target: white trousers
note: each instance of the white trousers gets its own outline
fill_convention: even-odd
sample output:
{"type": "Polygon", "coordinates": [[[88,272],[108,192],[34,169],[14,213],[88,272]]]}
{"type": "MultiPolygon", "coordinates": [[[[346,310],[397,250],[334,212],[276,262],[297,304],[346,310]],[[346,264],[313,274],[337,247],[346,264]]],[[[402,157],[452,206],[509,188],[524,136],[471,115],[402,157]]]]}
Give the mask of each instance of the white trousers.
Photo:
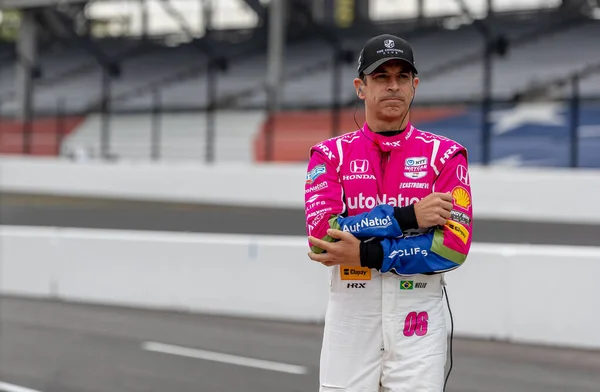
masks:
{"type": "Polygon", "coordinates": [[[443,301],[443,275],[423,275],[401,276],[391,273],[382,274],[375,270],[336,266],[331,269],[330,295],[326,317],[320,364],[320,392],[442,392],[444,383],[447,348],[447,327],[443,301]]]}

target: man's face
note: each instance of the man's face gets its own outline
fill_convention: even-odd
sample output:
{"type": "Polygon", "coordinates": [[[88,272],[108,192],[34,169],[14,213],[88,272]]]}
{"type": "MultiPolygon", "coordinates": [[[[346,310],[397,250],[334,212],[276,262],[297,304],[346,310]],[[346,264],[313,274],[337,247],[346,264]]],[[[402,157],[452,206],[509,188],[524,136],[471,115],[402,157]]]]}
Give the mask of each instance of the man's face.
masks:
{"type": "Polygon", "coordinates": [[[373,112],[377,118],[387,121],[392,121],[405,115],[413,96],[413,83],[416,90],[419,81],[418,77],[413,77],[410,66],[404,62],[399,60],[390,60],[380,66],[371,75],[366,75],[366,79],[364,84],[358,77],[354,82],[359,97],[365,101],[366,108],[368,112],[373,112]],[[362,94],[357,90],[360,86],[362,89],[362,94]]]}

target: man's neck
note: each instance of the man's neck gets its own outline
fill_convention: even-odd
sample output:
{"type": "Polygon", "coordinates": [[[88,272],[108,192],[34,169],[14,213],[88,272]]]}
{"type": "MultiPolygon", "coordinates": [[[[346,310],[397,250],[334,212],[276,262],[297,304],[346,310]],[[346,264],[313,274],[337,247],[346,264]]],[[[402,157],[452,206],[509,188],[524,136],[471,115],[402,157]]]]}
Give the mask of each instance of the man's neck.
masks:
{"type": "Polygon", "coordinates": [[[393,121],[387,121],[376,119],[371,119],[367,118],[367,123],[370,130],[377,133],[389,131],[401,131],[405,130],[409,121],[409,116],[407,116],[402,123],[400,119],[393,121]]]}

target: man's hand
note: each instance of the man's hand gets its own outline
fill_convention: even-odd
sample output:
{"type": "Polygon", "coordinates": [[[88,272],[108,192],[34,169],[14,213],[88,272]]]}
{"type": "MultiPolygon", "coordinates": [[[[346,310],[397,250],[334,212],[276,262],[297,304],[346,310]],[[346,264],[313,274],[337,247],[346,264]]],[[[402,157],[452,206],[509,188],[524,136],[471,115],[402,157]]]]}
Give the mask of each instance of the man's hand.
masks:
{"type": "Polygon", "coordinates": [[[311,244],[325,251],[326,252],[318,254],[313,252],[308,253],[309,258],[326,266],[341,265],[356,266],[360,266],[360,241],[350,233],[330,228],[327,232],[328,235],[340,241],[334,242],[329,242],[323,241],[309,235],[309,240],[311,244]]]}
{"type": "Polygon", "coordinates": [[[419,228],[428,228],[439,225],[442,226],[446,224],[446,222],[451,216],[450,212],[453,207],[453,199],[451,193],[432,193],[421,200],[414,205],[414,210],[419,228]]]}

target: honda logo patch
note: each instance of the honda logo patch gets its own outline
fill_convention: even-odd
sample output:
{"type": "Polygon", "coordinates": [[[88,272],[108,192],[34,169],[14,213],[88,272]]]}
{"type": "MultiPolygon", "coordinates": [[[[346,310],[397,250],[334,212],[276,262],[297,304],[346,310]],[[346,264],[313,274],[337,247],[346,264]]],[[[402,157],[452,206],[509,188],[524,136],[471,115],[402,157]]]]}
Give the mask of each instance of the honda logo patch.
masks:
{"type": "Polygon", "coordinates": [[[470,185],[470,178],[468,170],[464,165],[458,165],[457,168],[457,176],[460,182],[468,186],[470,185]]]}
{"type": "Polygon", "coordinates": [[[355,174],[362,174],[367,172],[369,168],[369,162],[366,160],[352,160],[350,166],[350,171],[355,174]]]}

